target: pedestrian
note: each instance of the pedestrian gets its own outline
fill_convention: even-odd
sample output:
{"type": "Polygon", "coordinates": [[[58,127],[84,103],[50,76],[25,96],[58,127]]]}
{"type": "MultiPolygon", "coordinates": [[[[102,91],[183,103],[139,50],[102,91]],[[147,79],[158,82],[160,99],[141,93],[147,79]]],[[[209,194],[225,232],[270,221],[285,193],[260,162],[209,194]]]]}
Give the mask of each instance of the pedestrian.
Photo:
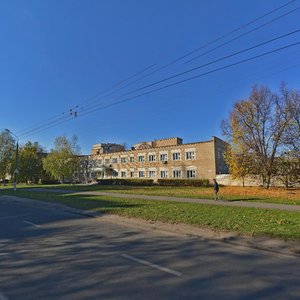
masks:
{"type": "Polygon", "coordinates": [[[213,179],[214,185],[214,191],[215,201],[217,200],[221,200],[221,199],[218,195],[219,189],[219,185],[217,181],[215,180],[217,179],[213,179]]]}

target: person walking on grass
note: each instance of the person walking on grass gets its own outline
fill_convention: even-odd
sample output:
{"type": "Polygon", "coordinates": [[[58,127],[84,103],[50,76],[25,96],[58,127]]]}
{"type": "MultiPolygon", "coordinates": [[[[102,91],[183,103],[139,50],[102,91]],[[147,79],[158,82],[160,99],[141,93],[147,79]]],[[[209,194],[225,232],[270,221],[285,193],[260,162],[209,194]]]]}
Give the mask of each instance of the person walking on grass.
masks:
{"type": "Polygon", "coordinates": [[[217,181],[215,180],[217,179],[213,179],[214,185],[214,191],[215,201],[217,200],[221,200],[221,199],[218,195],[219,189],[219,185],[217,181]]]}

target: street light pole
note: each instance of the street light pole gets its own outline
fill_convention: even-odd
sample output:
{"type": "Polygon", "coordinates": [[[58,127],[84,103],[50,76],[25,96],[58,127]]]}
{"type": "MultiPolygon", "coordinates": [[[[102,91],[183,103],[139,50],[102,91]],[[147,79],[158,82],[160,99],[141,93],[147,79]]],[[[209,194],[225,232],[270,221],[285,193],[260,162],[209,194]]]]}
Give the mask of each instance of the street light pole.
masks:
{"type": "Polygon", "coordinates": [[[15,167],[14,176],[13,191],[16,191],[17,189],[17,175],[19,171],[18,170],[18,163],[19,153],[18,155],[19,149],[19,140],[18,136],[13,133],[13,132],[8,129],[4,129],[11,134],[16,137],[17,141],[16,148],[16,154],[15,167]]]}

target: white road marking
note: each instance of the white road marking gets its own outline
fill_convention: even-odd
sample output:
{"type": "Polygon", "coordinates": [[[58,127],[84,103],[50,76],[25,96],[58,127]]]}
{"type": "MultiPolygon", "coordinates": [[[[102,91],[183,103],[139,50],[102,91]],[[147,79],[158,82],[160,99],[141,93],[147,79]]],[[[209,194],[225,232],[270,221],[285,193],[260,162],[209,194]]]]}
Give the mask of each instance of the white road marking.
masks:
{"type": "Polygon", "coordinates": [[[156,264],[152,264],[152,263],[145,260],[139,259],[132,256],[126,254],[122,254],[121,256],[127,259],[143,264],[156,269],[169,273],[176,276],[180,276],[183,274],[181,273],[176,271],[168,268],[166,268],[156,264]]]}
{"type": "Polygon", "coordinates": [[[41,226],[30,222],[28,221],[23,220],[25,221],[23,222],[29,224],[38,228],[42,227],[41,226]]]}

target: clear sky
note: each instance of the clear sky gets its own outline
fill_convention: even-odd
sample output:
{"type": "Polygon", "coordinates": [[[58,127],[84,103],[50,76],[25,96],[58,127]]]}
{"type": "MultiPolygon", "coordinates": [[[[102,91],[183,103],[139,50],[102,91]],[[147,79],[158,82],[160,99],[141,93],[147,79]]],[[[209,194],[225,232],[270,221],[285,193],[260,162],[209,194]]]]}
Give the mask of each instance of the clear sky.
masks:
{"type": "Polygon", "coordinates": [[[89,154],[93,144],[103,142],[125,143],[128,148],[138,142],[177,136],[188,142],[209,140],[213,135],[221,137],[220,123],[229,113],[234,102],[248,97],[253,84],[267,85],[274,91],[278,90],[281,81],[285,81],[290,88],[300,89],[300,44],[296,46],[200,77],[126,101],[130,97],[246,59],[300,41],[299,32],[227,59],[150,87],[136,91],[140,88],[168,77],[291,32],[300,29],[300,1],[277,0],[84,0],[0,0],[0,128],[8,128],[20,137],[20,142],[37,141],[48,150],[52,148],[55,137],[62,135],[77,135],[83,154],[89,154]],[[240,29],[210,45],[164,68],[169,63],[238,28],[240,29]],[[244,25],[289,2],[286,6],[248,25],[244,25]],[[210,52],[188,63],[186,61],[209,50],[210,52]],[[118,101],[124,101],[119,104],[102,108],[118,101]],[[31,129],[29,137],[23,134],[31,129]]]}

